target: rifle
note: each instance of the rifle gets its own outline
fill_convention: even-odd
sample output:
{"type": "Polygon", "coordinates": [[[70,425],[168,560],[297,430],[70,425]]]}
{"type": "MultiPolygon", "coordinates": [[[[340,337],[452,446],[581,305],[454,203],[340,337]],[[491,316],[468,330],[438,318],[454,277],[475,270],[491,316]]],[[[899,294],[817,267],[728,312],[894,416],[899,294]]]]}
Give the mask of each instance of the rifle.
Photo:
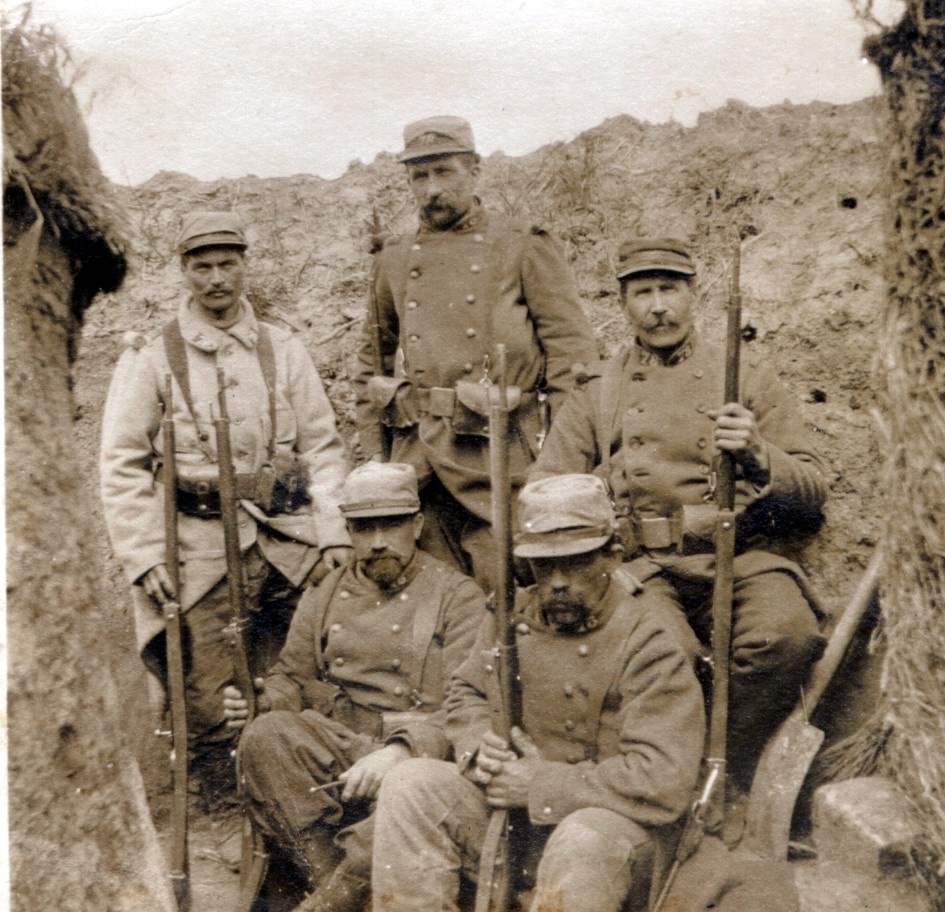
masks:
{"type": "MultiPolygon", "coordinates": [[[[496,563],[494,603],[497,635],[495,651],[501,706],[498,733],[511,745],[511,728],[521,724],[521,699],[514,627],[512,620],[515,586],[511,557],[512,534],[511,525],[511,485],[509,463],[509,413],[506,378],[506,347],[500,343],[496,347],[495,363],[498,383],[490,387],[490,472],[493,530],[496,547],[496,563]]],[[[511,826],[507,809],[497,809],[492,812],[482,847],[474,912],[506,912],[509,906],[511,886],[511,826]]]]}
{"type": "Polygon", "coordinates": [[[164,616],[168,688],[170,696],[172,735],[173,800],[171,819],[170,877],[179,912],[188,912],[190,905],[187,805],[188,795],[187,774],[188,752],[184,675],[179,598],[180,590],[180,568],[176,494],[177,473],[176,458],[176,438],[173,408],[172,378],[169,373],[165,378],[164,411],[162,430],[164,451],[163,466],[166,565],[174,597],[163,604],[162,609],[164,616]]]}
{"type": "MultiPolygon", "coordinates": [[[[377,266],[375,259],[369,279],[369,314],[373,361],[373,374],[377,377],[384,376],[383,356],[381,346],[381,337],[380,314],[377,300],[376,287],[377,266]]],[[[382,450],[385,462],[389,460],[392,447],[392,431],[383,421],[378,413],[378,421],[382,444],[382,450]]],[[[376,252],[373,247],[378,244],[377,253],[382,249],[380,219],[375,205],[372,211],[371,233],[372,243],[372,253],[376,252]]]]}
{"type": "MultiPolygon", "coordinates": [[[[670,868],[651,911],[660,912],[681,866],[697,849],[705,833],[708,821],[721,823],[724,819],[726,748],[728,713],[735,542],[735,458],[733,452],[723,451],[719,454],[715,495],[718,508],[715,533],[715,551],[716,563],[712,605],[712,697],[705,779],[701,791],[691,807],[670,868]]],[[[724,390],[724,404],[738,401],[741,328],[740,249],[736,244],[733,262],[732,285],[727,311],[727,333],[724,390]]]]}
{"type": "MultiPolygon", "coordinates": [[[[220,481],[220,503],[226,559],[228,594],[232,615],[230,622],[224,627],[223,632],[230,648],[235,686],[239,689],[247,704],[246,726],[252,721],[257,711],[254,683],[249,665],[245,643],[245,630],[248,623],[244,575],[239,538],[238,513],[239,496],[231,447],[229,421],[226,399],[226,381],[222,369],[217,369],[219,415],[213,421],[216,439],[220,481]]],[[[241,857],[239,909],[250,912],[266,873],[268,858],[262,834],[253,827],[244,805],[241,857]]]]}

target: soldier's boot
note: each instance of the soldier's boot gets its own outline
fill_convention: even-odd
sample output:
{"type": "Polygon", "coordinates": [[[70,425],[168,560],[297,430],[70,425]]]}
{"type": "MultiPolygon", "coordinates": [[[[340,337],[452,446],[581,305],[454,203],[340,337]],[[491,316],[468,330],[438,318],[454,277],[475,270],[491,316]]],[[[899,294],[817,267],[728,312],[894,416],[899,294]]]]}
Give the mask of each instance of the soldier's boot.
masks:
{"type": "Polygon", "coordinates": [[[364,912],[370,897],[370,879],[363,874],[347,867],[343,861],[327,879],[322,882],[313,893],[306,897],[294,912],[364,912]]]}
{"type": "Polygon", "coordinates": [[[313,890],[333,872],[343,857],[343,851],[334,844],[333,833],[317,825],[302,831],[288,844],[290,857],[304,877],[309,891],[313,890]]]}

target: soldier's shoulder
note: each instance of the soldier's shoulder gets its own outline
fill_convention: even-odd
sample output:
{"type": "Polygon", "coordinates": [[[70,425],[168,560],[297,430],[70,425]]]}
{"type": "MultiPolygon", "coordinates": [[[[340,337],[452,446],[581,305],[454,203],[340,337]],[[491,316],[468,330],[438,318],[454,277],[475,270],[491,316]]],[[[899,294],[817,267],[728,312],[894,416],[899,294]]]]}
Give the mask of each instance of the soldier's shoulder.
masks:
{"type": "Polygon", "coordinates": [[[489,211],[489,224],[496,229],[503,230],[526,237],[550,238],[547,228],[538,222],[497,212],[489,211]]]}
{"type": "Polygon", "coordinates": [[[418,551],[422,561],[422,568],[411,584],[422,588],[424,595],[435,597],[444,601],[449,597],[480,598],[485,602],[485,595],[477,582],[454,567],[424,551],[418,551]]]}

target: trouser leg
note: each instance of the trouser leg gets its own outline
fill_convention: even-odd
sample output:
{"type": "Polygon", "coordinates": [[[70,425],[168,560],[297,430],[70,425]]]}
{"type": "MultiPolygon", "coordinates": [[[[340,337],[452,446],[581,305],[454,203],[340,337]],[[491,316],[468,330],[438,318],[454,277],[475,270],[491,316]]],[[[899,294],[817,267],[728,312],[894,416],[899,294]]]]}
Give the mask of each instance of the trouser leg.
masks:
{"type": "Polygon", "coordinates": [[[631,888],[633,877],[652,862],[652,849],[648,835],[640,826],[619,814],[602,808],[585,808],[569,815],[557,825],[548,840],[538,868],[535,895],[530,912],[619,912],[631,888]]]}
{"type": "Polygon", "coordinates": [[[412,759],[399,764],[386,775],[381,788],[375,817],[373,881],[373,909],[379,912],[456,912],[461,872],[471,873],[475,870],[489,815],[483,790],[459,774],[455,765],[436,760],[412,759]]]}
{"type": "Polygon", "coordinates": [[[799,699],[801,686],[807,677],[811,665],[823,652],[825,640],[819,631],[815,615],[794,578],[786,572],[771,572],[736,581],[732,645],[731,717],[728,741],[730,775],[738,786],[745,790],[750,786],[755,767],[766,742],[799,699]]]}
{"type": "MultiPolygon", "coordinates": [[[[741,789],[747,790],[764,744],[799,698],[799,689],[812,663],[822,652],[825,642],[819,631],[815,615],[794,577],[786,571],[775,570],[735,580],[733,594],[732,650],[727,758],[730,779],[741,789]]],[[[712,580],[686,580],[667,575],[675,588],[689,620],[701,640],[710,644],[712,629],[712,580]]]]}

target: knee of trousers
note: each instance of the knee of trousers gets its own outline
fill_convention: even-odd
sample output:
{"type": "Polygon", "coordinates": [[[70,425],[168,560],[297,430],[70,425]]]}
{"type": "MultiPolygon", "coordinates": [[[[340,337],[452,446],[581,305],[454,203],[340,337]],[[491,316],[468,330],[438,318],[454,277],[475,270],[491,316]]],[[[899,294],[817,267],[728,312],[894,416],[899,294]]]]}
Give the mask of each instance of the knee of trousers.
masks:
{"type": "Polygon", "coordinates": [[[379,806],[393,807],[419,806],[446,794],[456,787],[457,773],[455,765],[443,761],[424,758],[411,758],[398,764],[386,773],[383,779],[379,796],[379,806]]]}
{"type": "Polygon", "coordinates": [[[280,758],[284,755],[289,741],[288,734],[297,722],[298,714],[290,711],[274,711],[257,716],[243,731],[239,740],[237,757],[242,779],[250,790],[254,791],[253,787],[270,783],[274,778],[274,772],[280,764],[280,758]]]}
{"type": "Polygon", "coordinates": [[[648,842],[650,837],[639,825],[617,813],[603,808],[584,808],[570,814],[557,825],[549,837],[539,867],[539,882],[551,879],[560,880],[568,877],[570,873],[579,872],[582,878],[592,875],[606,877],[608,883],[618,878],[619,874],[632,860],[640,847],[648,842]]]}
{"type": "Polygon", "coordinates": [[[733,654],[736,673],[763,674],[769,672],[803,675],[810,663],[822,653],[825,641],[818,629],[816,619],[810,607],[798,589],[796,598],[789,601],[771,601],[763,611],[752,610],[750,617],[737,620],[733,640],[733,654]]]}

